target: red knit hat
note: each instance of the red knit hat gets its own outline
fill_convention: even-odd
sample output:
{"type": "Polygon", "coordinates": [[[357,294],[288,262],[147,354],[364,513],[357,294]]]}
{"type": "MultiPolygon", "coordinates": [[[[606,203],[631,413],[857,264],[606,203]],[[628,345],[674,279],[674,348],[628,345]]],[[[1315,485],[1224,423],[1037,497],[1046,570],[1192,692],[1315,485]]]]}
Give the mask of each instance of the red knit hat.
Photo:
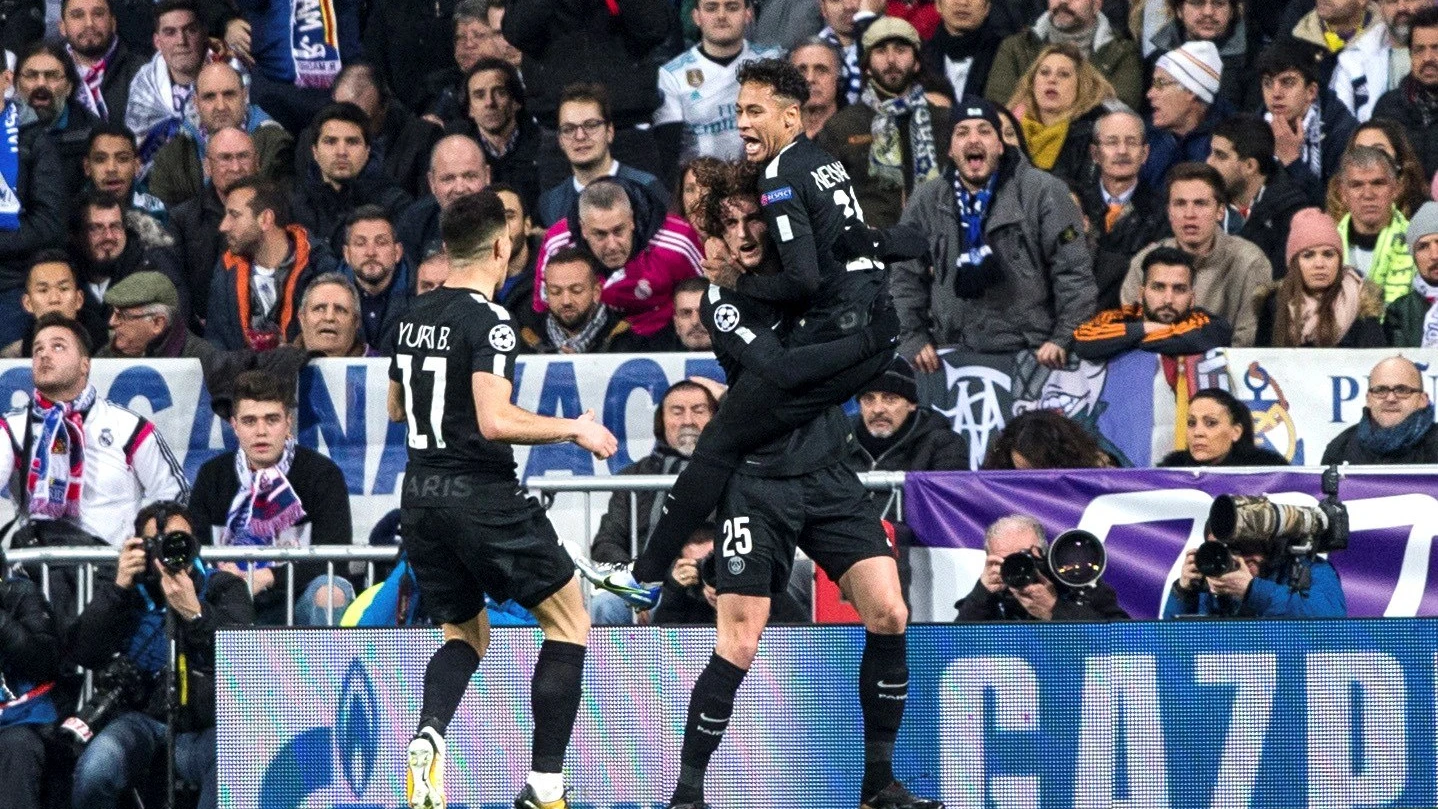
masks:
{"type": "Polygon", "coordinates": [[[1331,246],[1342,255],[1343,247],[1337,227],[1332,218],[1317,208],[1310,207],[1298,211],[1291,220],[1289,237],[1287,243],[1285,260],[1287,265],[1291,267],[1294,257],[1298,254],[1307,249],[1319,246],[1331,246]]]}

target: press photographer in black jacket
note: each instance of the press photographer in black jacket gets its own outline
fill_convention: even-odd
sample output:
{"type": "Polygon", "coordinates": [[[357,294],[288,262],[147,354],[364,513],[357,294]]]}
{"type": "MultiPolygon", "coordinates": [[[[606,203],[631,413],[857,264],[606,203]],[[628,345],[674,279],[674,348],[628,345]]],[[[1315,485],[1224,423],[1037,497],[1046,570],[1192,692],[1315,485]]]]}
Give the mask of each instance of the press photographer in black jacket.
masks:
{"type": "Polygon", "coordinates": [[[24,579],[8,579],[4,553],[0,549],[0,773],[4,773],[5,785],[0,791],[0,805],[9,809],[38,809],[45,761],[44,731],[58,719],[51,692],[59,669],[59,643],[52,613],[39,587],[24,579]]]}
{"type": "Polygon", "coordinates": [[[1041,574],[1036,582],[1021,588],[1008,587],[999,573],[1004,560],[1011,554],[1048,550],[1044,528],[1033,518],[1026,515],[1009,515],[998,520],[985,531],[986,564],[984,570],[971,593],[956,604],[958,609],[957,622],[981,622],[1005,620],[1076,621],[1096,622],[1129,619],[1127,613],[1119,606],[1115,591],[1101,579],[1079,600],[1072,591],[1061,587],[1041,574]]]}
{"type": "Polygon", "coordinates": [[[193,537],[194,521],[182,504],[164,500],[143,508],[136,517],[134,536],[122,545],[114,581],[97,581],[94,596],[69,634],[69,660],[97,672],[96,692],[76,716],[84,721],[67,720],[63,727],[81,741],[91,734],[75,767],[73,807],[111,807],[133,787],[164,793],[163,770],[152,772],[150,763],[165,760],[161,754],[166,743],[168,645],[166,641],[166,612],[172,613],[179,669],[187,680],[177,688],[175,771],[181,779],[200,788],[200,809],[217,807],[217,760],[215,736],[214,653],[215,630],[222,626],[249,625],[254,614],[246,582],[230,573],[205,569],[198,561],[174,573],[145,550],[158,537],[184,531],[193,537]],[[95,716],[95,708],[107,694],[101,683],[128,680],[124,696],[106,716],[95,716]],[[130,666],[138,674],[120,678],[112,673],[130,666]]]}

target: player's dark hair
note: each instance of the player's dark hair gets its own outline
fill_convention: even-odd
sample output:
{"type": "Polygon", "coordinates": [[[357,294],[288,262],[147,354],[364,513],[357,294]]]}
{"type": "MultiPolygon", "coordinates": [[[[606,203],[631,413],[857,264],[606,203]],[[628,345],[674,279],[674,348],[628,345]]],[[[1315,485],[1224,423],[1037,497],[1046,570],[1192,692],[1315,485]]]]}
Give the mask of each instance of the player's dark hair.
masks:
{"type": "Polygon", "coordinates": [[[599,107],[601,117],[605,123],[611,122],[610,98],[608,90],[603,84],[596,82],[577,82],[566,85],[563,89],[559,102],[560,107],[569,102],[583,102],[594,103],[599,107]]]}
{"type": "Polygon", "coordinates": [[[344,220],[343,229],[344,241],[348,242],[352,228],[360,222],[375,221],[382,221],[389,225],[393,234],[395,229],[393,221],[384,208],[376,204],[367,204],[355,208],[344,220]]]}
{"type": "Polygon", "coordinates": [[[1305,85],[1317,84],[1319,80],[1319,58],[1327,53],[1294,38],[1276,40],[1260,52],[1254,66],[1255,71],[1261,79],[1277,76],[1289,70],[1297,71],[1303,79],[1305,85]]]}
{"type": "Polygon", "coordinates": [[[257,217],[267,210],[272,212],[276,227],[285,227],[291,223],[291,211],[288,197],[275,182],[258,176],[253,176],[239,180],[230,189],[226,196],[238,190],[250,189],[254,192],[248,206],[252,214],[257,217]]]}
{"type": "Polygon", "coordinates": [[[712,414],[717,411],[719,405],[718,401],[708,387],[696,382],[686,379],[681,379],[667,388],[660,399],[654,415],[654,434],[657,441],[665,442],[663,415],[665,403],[671,394],[685,390],[697,390],[703,392],[712,414]]]}
{"type": "Polygon", "coordinates": [[[56,310],[43,315],[36,320],[34,329],[32,333],[32,341],[44,329],[53,327],[60,328],[70,331],[74,336],[83,356],[88,358],[93,355],[93,346],[87,330],[77,321],[56,310]]]}
{"type": "Polygon", "coordinates": [[[1213,136],[1223,137],[1231,143],[1239,160],[1254,159],[1257,163],[1259,172],[1266,178],[1272,176],[1278,167],[1274,156],[1275,144],[1271,126],[1258,115],[1250,113],[1242,113],[1226,119],[1215,126],[1213,136]]]}
{"type": "Polygon", "coordinates": [[[313,120],[312,125],[316,134],[316,144],[325,123],[333,121],[347,122],[359,128],[366,146],[370,146],[369,117],[359,106],[351,102],[333,102],[320,110],[313,120]]]}
{"type": "Polygon", "coordinates": [[[743,161],[700,165],[695,167],[696,179],[702,189],[701,203],[703,215],[700,224],[706,235],[718,238],[724,234],[724,209],[726,201],[738,197],[748,197],[757,201],[759,194],[758,180],[759,164],[743,161]]]}
{"type": "Polygon", "coordinates": [[[278,402],[288,410],[294,406],[295,397],[293,389],[286,385],[275,375],[263,370],[248,370],[235,377],[231,399],[236,407],[241,400],[260,402],[278,402]]]}
{"type": "Polygon", "coordinates": [[[485,189],[474,193],[460,197],[441,213],[440,222],[441,235],[445,249],[453,262],[471,261],[477,258],[499,238],[506,233],[506,216],[502,201],[492,190],[485,189]]]}
{"type": "Polygon", "coordinates": [[[92,127],[86,141],[86,155],[90,152],[97,140],[102,137],[112,137],[124,139],[130,144],[132,150],[136,149],[136,138],[133,132],[124,124],[101,120],[92,127]]]}
{"type": "Polygon", "coordinates": [[[1047,410],[1037,410],[1025,413],[1010,419],[996,439],[990,441],[981,470],[1014,469],[1013,455],[1016,451],[1035,469],[1096,468],[1114,465],[1097,442],[1083,427],[1060,413],[1047,410]]]}
{"type": "Polygon", "coordinates": [[[778,59],[761,59],[744,62],[740,65],[737,75],[738,84],[753,83],[769,87],[777,97],[802,105],[808,101],[809,95],[808,85],[799,69],[786,60],[778,59]]]}
{"type": "Polygon", "coordinates": [[[575,245],[569,245],[558,250],[547,259],[546,266],[551,267],[557,264],[582,263],[587,267],[596,280],[602,277],[601,268],[596,258],[585,248],[575,245]]]}
{"type": "Polygon", "coordinates": [[[1147,282],[1149,269],[1155,265],[1180,266],[1187,268],[1191,285],[1195,269],[1195,263],[1192,255],[1176,247],[1164,246],[1159,246],[1145,255],[1142,264],[1143,282],[1147,282]]]}
{"type": "Polygon", "coordinates": [[[45,264],[62,264],[68,268],[72,276],[72,280],[78,290],[81,280],[78,272],[69,254],[65,250],[57,248],[47,248],[36,252],[31,258],[27,268],[26,281],[28,287],[29,276],[38,265],[45,264]]]}
{"type": "Polygon", "coordinates": [[[1198,180],[1207,183],[1211,188],[1219,204],[1226,205],[1229,201],[1222,175],[1214,168],[1206,163],[1194,161],[1187,161],[1175,165],[1170,169],[1165,178],[1165,202],[1170,197],[1172,188],[1178,182],[1198,180]]]}

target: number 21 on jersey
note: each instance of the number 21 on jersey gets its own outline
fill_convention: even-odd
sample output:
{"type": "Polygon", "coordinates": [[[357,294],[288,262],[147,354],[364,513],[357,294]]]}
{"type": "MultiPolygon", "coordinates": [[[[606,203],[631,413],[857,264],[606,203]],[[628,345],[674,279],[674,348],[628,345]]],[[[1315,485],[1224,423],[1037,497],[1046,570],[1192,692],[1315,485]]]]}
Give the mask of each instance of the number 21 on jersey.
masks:
{"type": "Polygon", "coordinates": [[[415,356],[397,352],[395,361],[401,373],[406,417],[408,428],[408,447],[419,450],[447,448],[442,433],[443,414],[446,390],[447,359],[441,356],[428,356],[423,359],[417,372],[414,366],[415,356]]]}

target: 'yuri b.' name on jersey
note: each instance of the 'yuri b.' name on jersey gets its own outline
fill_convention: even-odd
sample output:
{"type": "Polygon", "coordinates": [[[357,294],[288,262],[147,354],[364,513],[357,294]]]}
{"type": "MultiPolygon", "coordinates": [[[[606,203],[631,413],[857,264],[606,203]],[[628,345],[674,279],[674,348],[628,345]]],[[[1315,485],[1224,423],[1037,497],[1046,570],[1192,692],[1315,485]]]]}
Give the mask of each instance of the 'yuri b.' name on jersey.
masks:
{"type": "Polygon", "coordinates": [[[411,323],[401,322],[399,330],[398,343],[399,347],[432,351],[447,351],[449,347],[450,328],[446,326],[422,325],[411,323]]]}

